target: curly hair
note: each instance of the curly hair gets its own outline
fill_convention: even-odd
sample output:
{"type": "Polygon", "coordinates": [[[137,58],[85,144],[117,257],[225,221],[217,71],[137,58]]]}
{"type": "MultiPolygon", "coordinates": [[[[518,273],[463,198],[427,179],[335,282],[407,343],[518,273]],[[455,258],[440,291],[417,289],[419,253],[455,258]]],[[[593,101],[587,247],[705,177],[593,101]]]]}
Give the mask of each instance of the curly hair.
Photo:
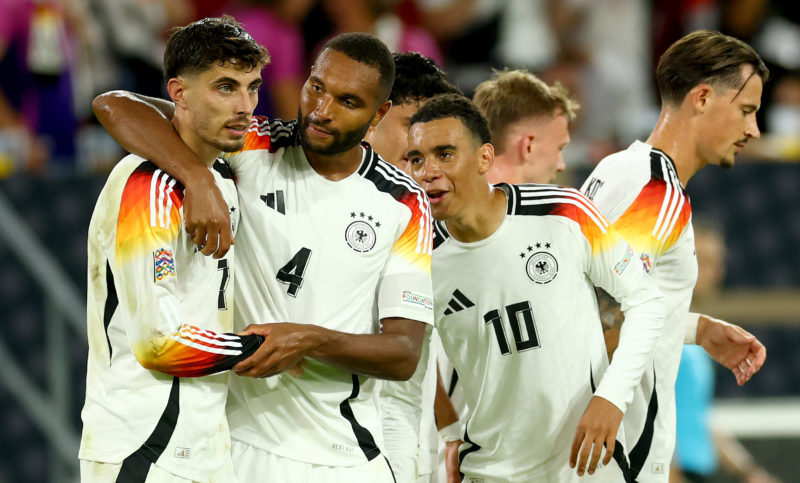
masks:
{"type": "Polygon", "coordinates": [[[216,64],[221,66],[228,63],[245,70],[260,69],[269,62],[270,58],[266,48],[258,44],[233,17],[225,15],[220,17],[202,19],[182,27],[173,28],[164,55],[164,74],[165,80],[187,74],[201,72],[216,64]]]}

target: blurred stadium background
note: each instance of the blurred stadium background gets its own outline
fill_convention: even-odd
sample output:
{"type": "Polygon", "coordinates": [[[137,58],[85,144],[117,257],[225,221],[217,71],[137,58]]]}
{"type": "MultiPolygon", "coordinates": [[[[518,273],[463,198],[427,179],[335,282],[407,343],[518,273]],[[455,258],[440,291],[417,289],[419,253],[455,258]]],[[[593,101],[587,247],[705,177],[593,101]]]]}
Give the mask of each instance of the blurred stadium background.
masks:
{"type": "MultiPolygon", "coordinates": [[[[745,387],[737,387],[731,374],[717,366],[713,424],[738,437],[765,469],[784,482],[800,481],[795,463],[800,451],[800,262],[800,46],[800,16],[789,0],[87,0],[0,0],[0,313],[4,314],[0,349],[0,482],[77,482],[77,457],[87,349],[85,329],[86,233],[93,206],[110,168],[124,154],[94,120],[89,107],[94,94],[121,88],[163,96],[160,64],[167,28],[226,11],[237,17],[272,54],[273,63],[266,71],[259,112],[280,117],[293,117],[307,68],[321,42],[337,31],[373,31],[394,50],[416,50],[437,60],[467,94],[495,68],[524,67],[551,82],[557,79],[571,88],[582,104],[567,153],[568,167],[557,182],[578,187],[596,161],[650,132],[658,111],[652,76],[654,62],[670,43],[691,30],[708,27],[734,35],[754,45],[773,71],[759,115],[762,139],[751,144],[730,173],[707,167],[688,186],[696,217],[711,220],[724,231],[727,253],[722,291],[697,309],[740,324],[758,336],[768,348],[767,365],[745,387]]],[[[709,482],[741,481],[720,471],[709,482]]]]}

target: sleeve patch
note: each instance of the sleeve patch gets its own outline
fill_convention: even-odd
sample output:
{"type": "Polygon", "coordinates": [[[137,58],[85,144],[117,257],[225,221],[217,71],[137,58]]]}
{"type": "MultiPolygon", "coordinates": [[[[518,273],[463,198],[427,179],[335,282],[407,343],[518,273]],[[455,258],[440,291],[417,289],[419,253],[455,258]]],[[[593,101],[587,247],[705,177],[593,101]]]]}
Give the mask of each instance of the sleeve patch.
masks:
{"type": "Polygon", "coordinates": [[[154,269],[154,282],[160,282],[166,280],[167,278],[176,276],[176,266],[172,249],[161,248],[153,251],[154,269]]]}
{"type": "Polygon", "coordinates": [[[645,253],[641,253],[640,259],[642,262],[644,271],[649,274],[653,268],[653,263],[649,254],[645,253]]]}
{"type": "Polygon", "coordinates": [[[614,270],[617,275],[621,275],[625,270],[629,264],[634,255],[632,248],[628,246],[622,259],[617,262],[614,267],[614,270]]]}
{"type": "Polygon", "coordinates": [[[409,304],[421,306],[428,310],[433,310],[433,299],[429,297],[415,293],[410,290],[403,290],[401,301],[409,304]]]}

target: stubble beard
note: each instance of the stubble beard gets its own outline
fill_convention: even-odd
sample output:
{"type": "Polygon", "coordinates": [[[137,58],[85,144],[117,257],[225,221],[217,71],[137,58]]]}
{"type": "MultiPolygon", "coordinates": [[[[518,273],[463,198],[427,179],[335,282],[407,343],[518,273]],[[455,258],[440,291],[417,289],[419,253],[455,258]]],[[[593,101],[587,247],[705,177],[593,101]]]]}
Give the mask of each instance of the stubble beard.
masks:
{"type": "MultiPolygon", "coordinates": [[[[332,142],[327,146],[314,144],[309,138],[306,133],[311,123],[309,116],[302,116],[302,114],[298,109],[298,119],[300,119],[300,143],[304,150],[317,154],[325,156],[330,156],[346,152],[359,144],[368,130],[371,123],[368,123],[352,131],[342,133],[336,130],[332,130],[332,142]]],[[[325,126],[319,126],[327,130],[329,129],[325,126]]]]}
{"type": "Polygon", "coordinates": [[[229,153],[239,151],[243,148],[245,141],[243,137],[242,139],[234,141],[226,142],[216,142],[211,144],[222,152],[229,153]]]}

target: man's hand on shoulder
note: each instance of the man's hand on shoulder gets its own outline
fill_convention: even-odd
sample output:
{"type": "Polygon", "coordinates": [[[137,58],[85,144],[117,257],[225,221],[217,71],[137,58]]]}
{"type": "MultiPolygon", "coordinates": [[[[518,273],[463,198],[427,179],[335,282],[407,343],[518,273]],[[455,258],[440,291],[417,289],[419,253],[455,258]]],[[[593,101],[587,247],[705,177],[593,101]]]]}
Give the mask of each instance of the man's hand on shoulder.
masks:
{"type": "Polygon", "coordinates": [[[231,226],[229,208],[214,180],[207,170],[208,176],[197,176],[194,181],[185,187],[184,196],[184,213],[186,229],[196,245],[201,248],[201,253],[219,258],[223,257],[234,243],[231,226]]]}
{"type": "Polygon", "coordinates": [[[696,341],[709,355],[713,359],[731,370],[735,377],[738,385],[744,385],[763,365],[766,358],[766,348],[755,336],[740,327],[730,323],[701,314],[698,323],[696,341]]]}

